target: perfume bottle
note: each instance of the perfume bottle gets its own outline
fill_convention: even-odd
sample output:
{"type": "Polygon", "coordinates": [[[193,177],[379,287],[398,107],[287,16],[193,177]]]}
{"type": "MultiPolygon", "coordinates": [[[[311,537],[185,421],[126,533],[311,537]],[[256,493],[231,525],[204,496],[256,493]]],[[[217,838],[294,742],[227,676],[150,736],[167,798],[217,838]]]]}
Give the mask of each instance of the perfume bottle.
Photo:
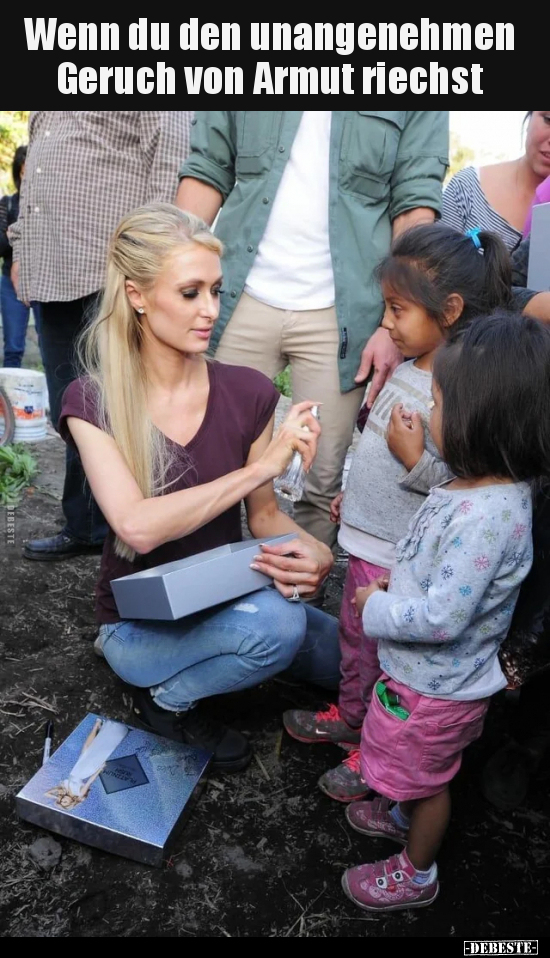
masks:
{"type": "MultiPolygon", "coordinates": [[[[274,485],[277,494],[286,499],[292,502],[297,502],[301,499],[304,487],[306,476],[301,454],[296,449],[289,464],[280,476],[275,478],[274,485]]],[[[313,406],[310,411],[313,417],[319,420],[319,406],[313,406]]],[[[306,430],[308,426],[303,426],[306,430]]]]}

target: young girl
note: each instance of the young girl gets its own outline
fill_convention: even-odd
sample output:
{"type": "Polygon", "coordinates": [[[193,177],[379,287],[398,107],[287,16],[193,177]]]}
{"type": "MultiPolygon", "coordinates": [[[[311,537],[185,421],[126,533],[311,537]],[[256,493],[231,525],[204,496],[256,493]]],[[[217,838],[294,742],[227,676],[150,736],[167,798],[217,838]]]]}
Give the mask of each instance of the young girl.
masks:
{"type": "Polygon", "coordinates": [[[463,748],[480,736],[491,696],[506,685],[497,654],[508,630],[520,587],[532,564],[531,480],[550,473],[550,330],[538,321],[500,310],[491,316],[475,319],[458,339],[439,350],[433,366],[433,407],[430,423],[431,437],[456,478],[436,486],[412,519],[405,536],[398,544],[389,586],[382,577],[356,592],[356,607],[367,636],[377,640],[382,673],[363,725],[361,744],[361,775],[382,797],[351,805],[345,810],[349,824],[364,835],[389,838],[407,846],[397,857],[347,870],[342,878],[345,893],[359,906],[373,912],[429,905],[438,895],[436,856],[450,819],[449,784],[459,770],[463,748]]]}
{"type": "MultiPolygon", "coordinates": [[[[303,743],[332,742],[351,749],[348,759],[319,778],[319,787],[331,797],[344,802],[362,799],[368,791],[360,776],[358,747],[362,722],[380,669],[375,643],[366,643],[352,604],[356,588],[387,574],[395,558],[395,545],[431,487],[450,475],[425,427],[429,416],[433,356],[450,331],[481,312],[488,312],[508,301],[510,286],[509,256],[500,238],[488,232],[465,236],[441,224],[416,226],[399,237],[378,271],[385,302],[383,325],[408,361],[399,366],[375,401],[353,458],[341,507],[339,544],[350,554],[338,629],[342,656],[339,704],[324,712],[287,711],[282,719],[289,734],[303,743]]],[[[339,497],[333,503],[335,522],[339,516],[339,497]]]]}

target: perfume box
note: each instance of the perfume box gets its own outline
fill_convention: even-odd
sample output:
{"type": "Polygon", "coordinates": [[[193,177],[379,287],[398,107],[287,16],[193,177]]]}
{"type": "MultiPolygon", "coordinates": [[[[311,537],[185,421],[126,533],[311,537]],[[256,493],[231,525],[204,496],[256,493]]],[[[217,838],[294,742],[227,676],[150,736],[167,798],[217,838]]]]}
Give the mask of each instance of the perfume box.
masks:
{"type": "Polygon", "coordinates": [[[550,291],[550,203],[542,203],[533,207],[529,252],[527,287],[535,291],[550,291]]]}
{"type": "Polygon", "coordinates": [[[167,563],[110,581],[119,614],[123,619],[140,619],[175,620],[258,590],[272,583],[272,578],[249,568],[254,556],[260,553],[260,542],[275,544],[293,540],[297,536],[293,533],[262,540],[249,539],[215,548],[184,559],[167,563]]]}
{"type": "Polygon", "coordinates": [[[88,712],[80,723],[16,796],[16,809],[20,818],[58,834],[112,853],[150,865],[159,866],[169,857],[172,844],[190,813],[202,789],[211,754],[88,712]]]}

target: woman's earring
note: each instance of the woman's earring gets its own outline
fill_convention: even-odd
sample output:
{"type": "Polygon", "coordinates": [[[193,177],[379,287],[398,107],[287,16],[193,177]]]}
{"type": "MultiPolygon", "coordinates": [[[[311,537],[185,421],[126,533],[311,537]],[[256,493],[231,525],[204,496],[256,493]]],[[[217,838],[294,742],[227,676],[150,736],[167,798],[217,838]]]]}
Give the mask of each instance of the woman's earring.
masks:
{"type": "Polygon", "coordinates": [[[137,310],[139,314],[144,314],[144,308],[138,308],[138,310],[137,310]]]}

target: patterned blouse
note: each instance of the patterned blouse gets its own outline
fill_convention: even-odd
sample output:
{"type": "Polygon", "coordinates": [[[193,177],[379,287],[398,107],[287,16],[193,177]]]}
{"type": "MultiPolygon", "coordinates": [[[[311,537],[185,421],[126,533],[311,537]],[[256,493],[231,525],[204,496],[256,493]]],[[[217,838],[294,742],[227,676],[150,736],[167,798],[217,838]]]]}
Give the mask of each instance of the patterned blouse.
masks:
{"type": "Polygon", "coordinates": [[[407,534],[398,544],[388,592],[378,591],[369,598],[363,613],[363,624],[366,635],[379,639],[378,651],[381,668],[390,676],[422,694],[440,698],[463,699],[486,697],[506,686],[506,682],[498,665],[498,651],[507,634],[521,585],[532,565],[532,505],[530,488],[527,483],[498,484],[468,489],[451,489],[444,483],[433,490],[410,522],[407,534]]]}

